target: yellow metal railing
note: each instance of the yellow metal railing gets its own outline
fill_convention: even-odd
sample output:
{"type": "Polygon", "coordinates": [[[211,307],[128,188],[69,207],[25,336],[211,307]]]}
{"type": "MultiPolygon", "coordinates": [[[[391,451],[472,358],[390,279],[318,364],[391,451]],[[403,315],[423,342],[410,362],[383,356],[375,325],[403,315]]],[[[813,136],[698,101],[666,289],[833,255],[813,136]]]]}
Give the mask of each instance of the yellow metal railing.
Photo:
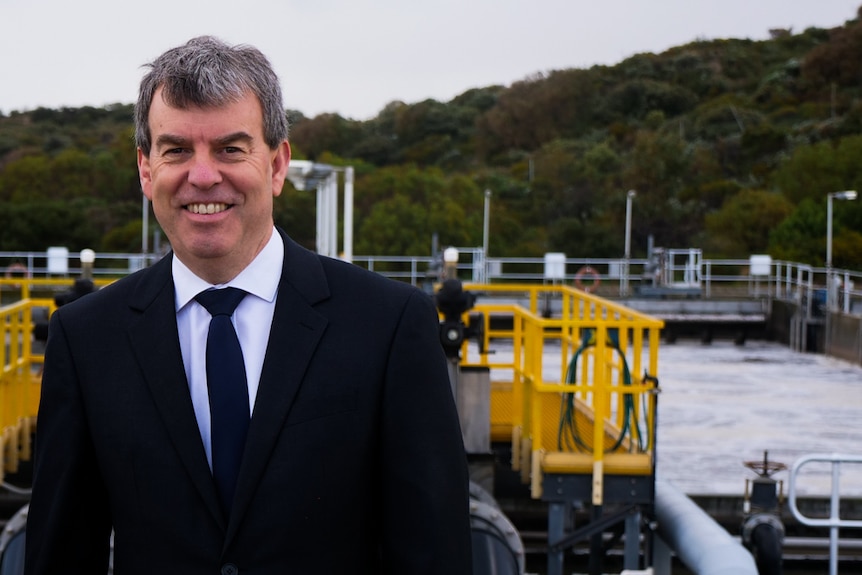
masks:
{"type": "Polygon", "coordinates": [[[542,496],[542,478],[545,473],[591,474],[593,478],[593,503],[601,503],[604,474],[645,475],[654,473],[654,458],[659,335],[664,322],[604,299],[564,285],[465,285],[463,289],[494,297],[500,303],[478,304],[470,312],[482,312],[484,345],[472,355],[468,344],[461,350],[466,364],[489,367],[492,374],[491,410],[492,438],[496,440],[507,430],[510,434],[513,456],[512,465],[530,485],[534,498],[542,496]],[[512,355],[498,355],[494,349],[494,341],[511,341],[512,355]],[[552,303],[555,308],[553,317],[546,311],[552,303]],[[511,322],[497,321],[499,317],[511,318],[511,322]],[[493,327],[506,322],[506,327],[493,327]]]}
{"type": "MultiPolygon", "coordinates": [[[[0,329],[2,336],[0,347],[0,483],[5,479],[5,473],[17,473],[20,461],[30,461],[32,454],[31,439],[35,424],[41,389],[41,367],[44,357],[33,350],[34,309],[43,307],[45,319],[57,308],[53,296],[72,287],[73,278],[0,278],[0,298],[14,303],[0,306],[0,329]],[[38,291],[40,297],[32,297],[38,291]]],[[[99,285],[110,283],[110,279],[95,282],[99,285]]]]}
{"type": "MultiPolygon", "coordinates": [[[[492,369],[491,409],[492,439],[512,441],[513,466],[531,486],[533,497],[541,497],[542,476],[547,473],[580,473],[593,475],[593,499],[600,502],[604,473],[650,475],[654,469],[656,375],[658,371],[658,344],[662,322],[602,298],[565,286],[541,285],[465,285],[463,289],[482,294],[493,294],[497,303],[479,304],[472,311],[483,311],[483,353],[471,352],[467,343],[461,351],[466,365],[480,365],[492,369]],[[493,353],[496,341],[511,341],[511,354],[493,353]],[[575,441],[562,441],[564,422],[575,441]],[[498,327],[498,316],[506,316],[506,327],[498,327]],[[552,318],[542,306],[556,307],[552,318]]],[[[0,279],[0,295],[21,299],[0,308],[4,343],[0,351],[0,482],[5,472],[15,473],[19,460],[30,460],[30,440],[38,408],[42,355],[33,352],[33,309],[43,307],[47,318],[56,307],[51,293],[70,288],[72,279],[0,279]]]]}
{"type": "Polygon", "coordinates": [[[20,460],[28,461],[31,457],[31,434],[38,406],[39,391],[39,381],[32,376],[34,361],[32,353],[32,314],[33,300],[25,299],[11,305],[0,307],[0,325],[2,329],[3,344],[0,348],[0,455],[0,483],[4,478],[6,472],[17,473],[20,460]]]}

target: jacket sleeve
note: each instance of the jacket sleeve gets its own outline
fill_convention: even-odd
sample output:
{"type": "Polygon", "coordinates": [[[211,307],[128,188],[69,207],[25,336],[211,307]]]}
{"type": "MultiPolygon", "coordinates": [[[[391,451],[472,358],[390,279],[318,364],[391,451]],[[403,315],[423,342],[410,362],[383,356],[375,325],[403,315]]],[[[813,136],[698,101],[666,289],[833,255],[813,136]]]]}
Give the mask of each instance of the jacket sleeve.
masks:
{"type": "Polygon", "coordinates": [[[393,575],[466,575],[472,572],[468,468],[445,357],[439,340],[437,315],[431,298],[418,290],[407,300],[389,356],[384,396],[382,440],[382,460],[384,515],[383,554],[384,572],[393,575]]]}
{"type": "Polygon", "coordinates": [[[41,398],[37,421],[33,487],[26,531],[25,575],[108,573],[111,524],[106,491],[99,472],[85,412],[81,384],[76,374],[75,360],[71,354],[61,312],[56,312],[51,319],[43,373],[41,398]]]}

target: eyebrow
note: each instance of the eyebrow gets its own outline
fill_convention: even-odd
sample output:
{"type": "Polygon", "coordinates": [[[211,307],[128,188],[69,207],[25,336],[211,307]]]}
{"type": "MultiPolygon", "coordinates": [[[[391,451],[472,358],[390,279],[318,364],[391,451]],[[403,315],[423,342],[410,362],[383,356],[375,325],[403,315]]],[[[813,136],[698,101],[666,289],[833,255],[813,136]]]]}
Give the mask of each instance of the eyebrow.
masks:
{"type": "MultiPolygon", "coordinates": [[[[217,145],[222,146],[237,142],[251,143],[255,139],[251,135],[243,131],[238,131],[217,138],[212,142],[217,145]]],[[[189,143],[189,139],[178,135],[168,133],[159,135],[155,142],[155,147],[159,148],[167,146],[185,146],[189,143]]]]}
{"type": "Polygon", "coordinates": [[[162,134],[157,137],[154,143],[154,147],[159,148],[167,146],[184,146],[188,141],[187,139],[180,136],[175,135],[171,134],[162,134]]]}
{"type": "Polygon", "coordinates": [[[226,145],[232,143],[238,142],[251,143],[254,139],[251,135],[243,131],[238,131],[215,139],[215,143],[219,145],[226,145]]]}

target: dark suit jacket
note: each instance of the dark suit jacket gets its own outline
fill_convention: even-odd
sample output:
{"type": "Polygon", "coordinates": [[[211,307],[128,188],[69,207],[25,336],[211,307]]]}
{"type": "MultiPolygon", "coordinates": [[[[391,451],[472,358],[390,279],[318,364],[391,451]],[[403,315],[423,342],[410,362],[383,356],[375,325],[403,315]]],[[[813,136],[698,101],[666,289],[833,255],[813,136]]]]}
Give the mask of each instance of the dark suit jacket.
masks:
{"type": "Polygon", "coordinates": [[[115,530],[114,573],[223,574],[460,574],[470,572],[470,535],[466,462],[431,297],[416,289],[305,250],[285,237],[285,262],[272,325],[268,347],[239,477],[235,503],[228,521],[221,512],[192,407],[178,340],[170,257],[57,311],[51,321],[38,420],[34,486],[27,533],[27,575],[106,573],[110,530],[115,530]]]}

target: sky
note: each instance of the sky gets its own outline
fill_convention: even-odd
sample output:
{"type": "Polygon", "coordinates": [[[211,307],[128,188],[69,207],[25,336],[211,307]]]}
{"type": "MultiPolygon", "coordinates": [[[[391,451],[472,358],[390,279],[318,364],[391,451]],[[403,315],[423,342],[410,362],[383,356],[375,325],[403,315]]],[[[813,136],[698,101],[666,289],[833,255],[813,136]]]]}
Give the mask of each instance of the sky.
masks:
{"type": "Polygon", "coordinates": [[[145,65],[165,50],[201,34],[215,35],[232,44],[253,44],[268,56],[282,82],[286,108],[298,110],[308,117],[329,112],[360,121],[374,117],[392,100],[412,104],[431,98],[445,102],[472,88],[511,84],[534,75],[560,69],[612,65],[640,52],[658,53],[696,40],[726,38],[767,39],[771,28],[788,28],[797,33],[809,27],[833,28],[855,17],[862,0],[445,0],[418,2],[414,0],[158,0],[128,5],[116,0],[0,0],[0,111],[6,114],[41,107],[55,108],[134,103],[145,65]]]}

